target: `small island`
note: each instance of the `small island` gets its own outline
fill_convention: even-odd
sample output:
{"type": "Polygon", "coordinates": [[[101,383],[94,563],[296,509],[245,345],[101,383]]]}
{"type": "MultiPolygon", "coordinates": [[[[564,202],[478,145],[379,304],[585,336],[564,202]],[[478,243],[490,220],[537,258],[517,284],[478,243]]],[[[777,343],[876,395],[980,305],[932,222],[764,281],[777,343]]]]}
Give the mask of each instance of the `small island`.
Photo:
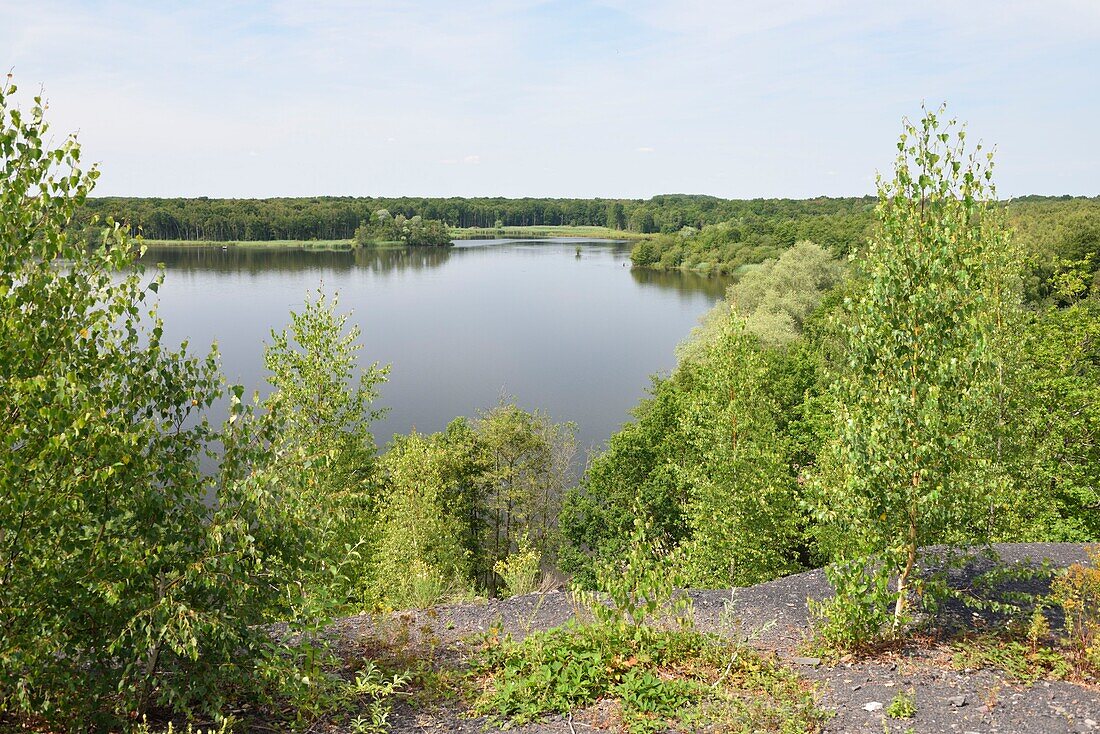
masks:
{"type": "Polygon", "coordinates": [[[355,231],[352,242],[354,247],[403,246],[449,247],[453,245],[450,228],[441,220],[425,219],[418,215],[408,218],[401,214],[393,217],[388,210],[383,208],[373,212],[367,221],[361,223],[355,231]]]}

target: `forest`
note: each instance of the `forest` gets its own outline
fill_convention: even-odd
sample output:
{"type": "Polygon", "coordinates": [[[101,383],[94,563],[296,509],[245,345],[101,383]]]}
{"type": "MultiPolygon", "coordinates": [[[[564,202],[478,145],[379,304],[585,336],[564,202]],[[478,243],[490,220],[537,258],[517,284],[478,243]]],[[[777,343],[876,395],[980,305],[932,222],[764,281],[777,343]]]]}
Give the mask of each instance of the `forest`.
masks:
{"type": "MultiPolygon", "coordinates": [[[[83,227],[92,216],[122,222],[132,236],[140,234],[149,239],[194,241],[347,240],[361,244],[384,242],[440,245],[449,242],[442,225],[458,228],[484,228],[484,236],[507,227],[608,227],[610,237],[616,232],[650,235],[635,243],[631,258],[635,266],[662,270],[681,269],[707,274],[737,275],[747,268],[775,257],[799,241],[813,241],[840,257],[847,255],[865,241],[875,220],[873,198],[850,198],[726,200],[706,196],[662,195],[647,200],[338,198],[241,200],[185,199],[89,198],[74,217],[74,227],[83,227]],[[413,226],[414,234],[400,232],[402,226],[413,226]]],[[[1008,220],[1022,246],[1049,267],[1057,259],[1100,261],[1100,197],[1025,197],[1004,201],[1008,220]]]]}
{"type": "Polygon", "coordinates": [[[662,195],[646,200],[588,199],[425,198],[335,197],[256,199],[211,199],[206,197],[186,199],[90,197],[76,213],[73,223],[78,227],[94,216],[126,223],[130,234],[157,240],[222,241],[351,239],[356,229],[382,208],[391,215],[442,221],[454,228],[489,228],[543,226],[598,226],[636,233],[670,233],[736,219],[790,221],[813,217],[838,217],[871,211],[872,198],[793,200],[780,199],[726,200],[708,196],[662,195]]]}
{"type": "MultiPolygon", "coordinates": [[[[629,668],[681,654],[713,667],[714,639],[648,625],[680,587],[728,589],[824,566],[838,594],[817,610],[817,644],[840,654],[915,635],[919,607],[944,600],[917,560],[923,546],[982,547],[997,541],[1100,541],[1100,285],[1097,281],[1097,199],[996,199],[991,160],[971,149],[942,109],[905,124],[895,167],[874,198],[734,201],[692,196],[656,197],[648,201],[455,199],[178,200],[89,198],[99,172],[82,169],[75,139],[51,148],[41,101],[26,115],[9,106],[13,84],[0,93],[0,236],[0,412],[0,724],[35,731],[119,730],[166,720],[220,722],[257,710],[286,728],[303,730],[363,699],[380,705],[416,668],[372,677],[373,667],[348,670],[325,646],[325,626],[340,617],[527,593],[547,579],[565,579],[597,621],[513,645],[487,638],[488,657],[468,675],[482,681],[477,705],[509,721],[560,709],[561,700],[544,701],[547,667],[607,651],[614,676],[599,683],[634,705],[636,731],[660,731],[669,712],[732,684],[725,674],[680,685],[629,668]],[[363,360],[359,336],[333,296],[315,292],[264,348],[271,393],[262,399],[223,379],[216,354],[168,346],[152,301],[165,280],[137,263],[133,234],[170,238],[351,238],[364,223],[390,227],[389,215],[466,226],[596,223],[666,234],[635,246],[635,263],[741,273],[724,298],[681,346],[673,373],[656,377],[632,420],[575,478],[573,427],[505,401],[434,434],[409,433],[379,448],[370,429],[389,368],[363,360]],[[92,248],[83,237],[88,225],[100,228],[92,248]]],[[[804,694],[769,663],[745,653],[722,659],[737,680],[765,680],[769,696],[804,694]]],[[[1098,625],[1094,577],[1064,581],[1058,603],[1088,632],[1098,625]]],[[[1064,640],[1036,634],[1053,652],[1089,675],[1100,669],[1100,634],[1064,640]]],[[[384,710],[374,708],[360,730],[384,731],[384,710]]],[[[813,731],[815,718],[798,718],[797,731],[813,731]]]]}

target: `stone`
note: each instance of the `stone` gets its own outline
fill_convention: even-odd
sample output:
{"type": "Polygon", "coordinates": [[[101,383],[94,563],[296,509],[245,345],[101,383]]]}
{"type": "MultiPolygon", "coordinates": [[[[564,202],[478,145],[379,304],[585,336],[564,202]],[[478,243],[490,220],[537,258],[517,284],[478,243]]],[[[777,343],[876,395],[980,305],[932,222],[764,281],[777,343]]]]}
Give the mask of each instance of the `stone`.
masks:
{"type": "Polygon", "coordinates": [[[867,703],[862,707],[865,711],[872,712],[878,711],[883,709],[883,703],[876,701],[872,701],[867,703]]]}
{"type": "Polygon", "coordinates": [[[949,704],[955,707],[962,707],[967,705],[967,701],[965,695],[959,695],[957,696],[953,696],[946,699],[949,704]]]}
{"type": "Polygon", "coordinates": [[[821,664],[821,659],[817,657],[794,657],[793,662],[798,665],[815,667],[821,664]]]}

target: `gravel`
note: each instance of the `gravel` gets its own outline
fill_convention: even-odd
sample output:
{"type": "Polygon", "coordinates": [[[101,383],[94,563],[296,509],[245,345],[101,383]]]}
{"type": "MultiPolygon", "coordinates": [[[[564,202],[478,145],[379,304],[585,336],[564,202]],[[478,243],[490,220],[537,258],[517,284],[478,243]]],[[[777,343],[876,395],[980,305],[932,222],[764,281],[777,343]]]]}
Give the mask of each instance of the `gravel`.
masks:
{"type": "MultiPolygon", "coordinates": [[[[832,589],[820,569],[745,588],[729,590],[694,590],[687,592],[693,600],[696,626],[780,655],[804,677],[820,685],[822,707],[833,714],[824,731],[840,733],[927,732],[998,734],[1100,732],[1100,688],[1052,680],[1024,687],[991,670],[958,671],[951,668],[949,651],[935,645],[914,645],[867,660],[846,660],[830,665],[807,655],[803,645],[810,631],[807,601],[827,599],[832,589]],[[893,720],[885,712],[899,691],[915,695],[916,713],[911,719],[893,720]]],[[[470,637],[498,631],[518,637],[562,624],[584,613],[569,592],[556,591],[487,602],[454,604],[378,617],[362,616],[340,620],[330,631],[353,649],[369,653],[372,645],[406,644],[411,651],[433,650],[439,665],[457,665],[469,655],[470,637]]],[[[393,733],[441,731],[472,732],[500,731],[481,718],[468,718],[459,704],[417,709],[403,703],[395,708],[391,720],[393,733]]],[[[1086,560],[1084,547],[1076,543],[1001,544],[994,547],[1002,562],[1035,564],[1044,558],[1057,568],[1086,560]]],[[[599,707],[508,731],[531,734],[598,731],[608,719],[599,707]]],[[[936,627],[956,629],[995,626],[999,618],[950,604],[932,622],[936,627]]],[[[956,589],[971,589],[979,574],[993,567],[992,561],[978,559],[948,573],[949,583],[956,589]]],[[[1006,584],[1011,591],[1046,591],[1040,581],[1006,584]]],[[[938,548],[925,550],[924,563],[935,566],[938,548]]]]}

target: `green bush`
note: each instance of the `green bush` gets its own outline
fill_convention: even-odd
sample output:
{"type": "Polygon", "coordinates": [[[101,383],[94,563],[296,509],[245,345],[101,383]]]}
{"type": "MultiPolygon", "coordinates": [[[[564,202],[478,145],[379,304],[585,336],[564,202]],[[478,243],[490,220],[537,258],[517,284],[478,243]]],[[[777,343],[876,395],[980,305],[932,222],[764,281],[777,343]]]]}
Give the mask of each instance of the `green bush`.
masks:
{"type": "Polygon", "coordinates": [[[161,325],[144,301],[161,286],[161,277],[147,278],[120,228],[109,226],[94,250],[66,233],[75,209],[91,190],[98,172],[81,172],[75,138],[49,150],[41,100],[24,113],[11,106],[14,84],[0,86],[0,400],[0,568],[0,710],[63,728],[107,727],[153,706],[216,708],[231,686],[248,685],[268,640],[254,625],[272,605],[271,569],[285,562],[278,539],[256,527],[280,531],[279,510],[268,501],[274,489],[247,469],[262,457],[253,447],[257,427],[233,388],[231,422],[220,432],[208,424],[204,412],[224,394],[214,354],[199,360],[163,344],[161,325]],[[199,464],[214,441],[227,447],[218,472],[210,476],[199,464]]]}
{"type": "Polygon", "coordinates": [[[512,597],[531,593],[536,589],[541,559],[541,554],[524,544],[513,554],[495,564],[494,570],[504,581],[505,586],[512,597]]]}

